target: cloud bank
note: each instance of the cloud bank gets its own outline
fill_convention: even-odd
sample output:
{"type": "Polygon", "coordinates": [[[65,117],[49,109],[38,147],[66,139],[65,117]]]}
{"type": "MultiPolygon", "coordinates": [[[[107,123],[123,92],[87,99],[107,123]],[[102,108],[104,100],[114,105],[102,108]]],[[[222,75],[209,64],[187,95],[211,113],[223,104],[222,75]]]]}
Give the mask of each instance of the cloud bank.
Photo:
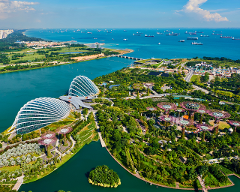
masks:
{"type": "Polygon", "coordinates": [[[9,15],[10,13],[18,11],[23,11],[27,12],[36,10],[31,6],[34,5],[39,4],[38,2],[34,2],[20,1],[1,0],[0,1],[0,19],[6,19],[9,15]]]}
{"type": "Polygon", "coordinates": [[[206,10],[200,8],[199,6],[204,3],[208,1],[206,0],[189,0],[187,4],[184,6],[183,11],[189,13],[195,13],[201,16],[208,21],[214,21],[218,22],[223,21],[227,21],[229,20],[225,17],[223,17],[218,13],[211,13],[210,11],[206,10]]]}

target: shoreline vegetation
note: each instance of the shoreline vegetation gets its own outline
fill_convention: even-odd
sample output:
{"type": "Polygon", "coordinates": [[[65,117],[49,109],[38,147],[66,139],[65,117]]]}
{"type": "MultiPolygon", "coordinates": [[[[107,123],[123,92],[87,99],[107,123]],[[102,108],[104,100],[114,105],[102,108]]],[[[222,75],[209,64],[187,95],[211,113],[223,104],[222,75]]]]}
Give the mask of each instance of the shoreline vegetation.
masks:
{"type": "Polygon", "coordinates": [[[57,42],[45,41],[39,38],[28,37],[23,34],[23,30],[18,30],[20,31],[15,31],[6,38],[1,40],[0,41],[0,52],[2,53],[0,56],[0,73],[8,73],[13,72],[30,70],[50,67],[76,63],[80,62],[87,61],[109,57],[113,55],[126,54],[134,51],[129,49],[122,50],[102,48],[98,48],[100,44],[95,43],[95,48],[91,48],[84,44],[78,44],[75,42],[57,42]]]}
{"type": "MultiPolygon", "coordinates": [[[[239,130],[230,134],[227,127],[220,128],[222,135],[208,131],[203,133],[203,132],[181,136],[182,132],[178,127],[165,124],[154,118],[161,115],[163,111],[157,108],[159,100],[147,99],[140,99],[140,97],[165,93],[171,93],[186,94],[204,99],[203,104],[210,109],[224,110],[228,112],[236,119],[240,122],[240,116],[234,113],[240,110],[234,106],[219,106],[220,95],[214,94],[204,94],[198,91],[194,91],[192,87],[192,83],[188,83],[183,80],[185,76],[184,69],[181,65],[187,61],[183,60],[179,61],[173,60],[173,64],[170,68],[174,67],[179,69],[179,73],[173,73],[168,76],[159,76],[149,75],[150,69],[148,61],[142,64],[145,68],[126,68],[94,79],[96,86],[108,81],[105,87],[98,87],[101,91],[101,97],[112,98],[112,102],[106,101],[102,102],[101,99],[95,99],[96,105],[93,105],[94,110],[97,110],[96,116],[100,131],[107,146],[106,149],[116,162],[131,174],[144,181],[158,186],[177,189],[194,190],[193,186],[200,189],[200,182],[196,179],[197,175],[204,175],[205,181],[209,187],[208,189],[216,189],[228,187],[234,185],[227,176],[233,174],[239,178],[239,160],[231,159],[226,159],[217,165],[205,163],[213,158],[228,157],[233,157],[239,155],[239,130]],[[172,86],[170,90],[164,91],[160,89],[166,85],[172,86]],[[142,86],[145,83],[152,83],[152,89],[142,86]],[[150,107],[156,108],[156,112],[145,110],[150,107]],[[110,82],[119,85],[111,88],[110,82]],[[124,98],[131,96],[128,100],[124,98]],[[163,141],[160,145],[159,141],[163,141]]],[[[11,162],[4,163],[0,170],[3,171],[18,171],[18,175],[25,174],[24,183],[34,182],[50,174],[64,164],[70,159],[86,144],[98,140],[97,128],[93,113],[88,113],[87,108],[81,111],[86,115],[85,120],[81,120],[81,114],[74,114],[65,121],[54,123],[42,129],[41,132],[52,131],[56,131],[58,128],[71,125],[73,129],[71,133],[67,135],[68,142],[68,148],[63,150],[60,155],[52,151],[53,158],[49,159],[41,160],[40,156],[33,151],[30,156],[30,161],[27,163],[23,161],[19,163],[15,157],[11,162]]],[[[60,63],[67,64],[69,57],[72,62],[83,62],[83,58],[89,60],[104,58],[116,52],[116,50],[107,49],[103,55],[97,47],[92,49],[79,44],[52,50],[37,50],[39,59],[47,59],[44,64],[36,68],[36,69],[60,65],[60,63]],[[64,54],[58,54],[63,51],[65,52],[78,51],[82,51],[65,58],[64,54]],[[49,65],[50,60],[57,57],[61,62],[49,65]]],[[[106,166],[100,166],[91,171],[88,179],[89,183],[104,187],[116,187],[121,184],[120,179],[117,174],[106,166]],[[112,181],[106,179],[104,175],[104,170],[114,176],[112,181]]],[[[177,102],[179,103],[188,100],[185,98],[181,98],[177,101],[171,96],[159,99],[162,101],[177,102]]],[[[24,136],[16,135],[11,141],[18,144],[24,136]]],[[[208,115],[206,113],[202,120],[207,123],[214,119],[208,115]]],[[[133,50],[118,50],[120,55],[131,52],[133,50]]],[[[198,114],[192,117],[198,123],[201,117],[198,114]]],[[[10,72],[35,69],[35,68],[29,68],[17,69],[10,72]]],[[[20,67],[25,65],[14,63],[12,67],[20,67]]],[[[180,113],[173,111],[170,115],[178,116],[180,113]]],[[[187,64],[191,65],[195,64],[191,58],[187,64]]],[[[5,57],[0,58],[5,62],[11,62],[5,57]]],[[[164,64],[162,63],[156,63],[156,69],[164,64]]],[[[33,138],[28,135],[31,139],[40,137],[37,132],[33,138]]],[[[21,56],[11,55],[11,58],[21,58],[21,56]]],[[[238,97],[230,98],[230,102],[234,99],[239,102],[238,97]]],[[[19,47],[20,51],[26,50],[26,47],[19,47]]],[[[217,89],[219,85],[213,82],[213,86],[217,89]]],[[[0,152],[2,156],[9,148],[0,152]]],[[[1,140],[5,139],[6,143],[10,143],[5,136],[1,140]]],[[[61,147],[63,138],[59,138],[61,147]]],[[[45,151],[37,151],[43,155],[45,151]]],[[[221,65],[219,60],[216,65],[221,65]]],[[[192,130],[193,126],[186,129],[192,130]]],[[[6,182],[11,182],[10,177],[6,182]]],[[[224,60],[224,62],[234,62],[230,61],[224,60]]],[[[197,57],[195,62],[199,62],[197,57]]],[[[228,98],[224,96],[224,101],[228,98]]]]}
{"type": "Polygon", "coordinates": [[[88,179],[88,182],[93,185],[95,185],[103,187],[116,188],[120,185],[121,185],[121,181],[119,177],[116,172],[112,171],[114,170],[109,169],[109,167],[105,165],[101,166],[98,166],[93,170],[90,172],[88,179]]]}

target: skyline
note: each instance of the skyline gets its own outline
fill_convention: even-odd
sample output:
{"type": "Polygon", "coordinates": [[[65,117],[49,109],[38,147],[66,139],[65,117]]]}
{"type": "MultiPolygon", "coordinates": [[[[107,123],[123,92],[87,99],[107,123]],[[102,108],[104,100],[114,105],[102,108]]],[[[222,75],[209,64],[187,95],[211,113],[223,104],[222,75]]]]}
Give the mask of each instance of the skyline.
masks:
{"type": "Polygon", "coordinates": [[[100,2],[96,0],[91,0],[87,2],[81,1],[71,0],[67,2],[62,0],[53,0],[49,2],[45,0],[13,1],[9,0],[0,0],[0,24],[3,29],[12,28],[96,28],[240,28],[240,21],[236,18],[240,18],[240,2],[237,0],[230,0],[227,2],[224,0],[172,0],[169,2],[162,0],[152,0],[147,2],[142,0],[137,1],[133,0],[129,1],[123,0],[120,2],[114,2],[110,0],[103,0],[100,2]]]}

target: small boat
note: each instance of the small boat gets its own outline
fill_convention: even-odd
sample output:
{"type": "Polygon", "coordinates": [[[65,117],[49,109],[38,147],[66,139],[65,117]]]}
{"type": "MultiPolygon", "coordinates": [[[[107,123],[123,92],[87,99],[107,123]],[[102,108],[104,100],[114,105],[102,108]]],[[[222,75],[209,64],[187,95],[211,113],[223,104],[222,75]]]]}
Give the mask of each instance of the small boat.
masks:
{"type": "Polygon", "coordinates": [[[157,32],[158,35],[162,35],[164,33],[157,32]]]}
{"type": "Polygon", "coordinates": [[[93,38],[96,39],[98,38],[93,38]]]}
{"type": "Polygon", "coordinates": [[[200,37],[209,37],[209,35],[200,35],[200,37]]]}
{"type": "Polygon", "coordinates": [[[160,43],[159,41],[158,45],[162,44],[160,43]]]}
{"type": "Polygon", "coordinates": [[[116,44],[116,46],[119,46],[119,44],[116,44]]]}
{"type": "Polygon", "coordinates": [[[123,41],[128,41],[128,39],[123,39],[123,41]]]}
{"type": "Polygon", "coordinates": [[[92,32],[87,32],[87,34],[92,34],[92,32]]]}
{"type": "Polygon", "coordinates": [[[185,42],[185,40],[179,40],[179,42],[185,42]]]}
{"type": "Polygon", "coordinates": [[[141,36],[141,34],[137,32],[138,33],[134,33],[133,36],[141,36]]]}

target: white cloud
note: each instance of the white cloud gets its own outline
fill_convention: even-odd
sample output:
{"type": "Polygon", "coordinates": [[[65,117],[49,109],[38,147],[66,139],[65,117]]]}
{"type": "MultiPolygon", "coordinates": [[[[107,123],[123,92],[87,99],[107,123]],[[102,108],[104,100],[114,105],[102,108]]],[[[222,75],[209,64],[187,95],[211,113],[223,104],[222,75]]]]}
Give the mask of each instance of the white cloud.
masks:
{"type": "Polygon", "coordinates": [[[0,1],[0,19],[5,19],[10,15],[8,14],[14,12],[19,11],[23,11],[27,12],[36,10],[31,6],[34,5],[39,4],[38,2],[34,2],[20,1],[1,0],[0,1]]]}
{"type": "Polygon", "coordinates": [[[218,13],[212,13],[208,10],[201,9],[199,6],[204,3],[208,1],[206,0],[189,0],[187,4],[184,6],[183,11],[189,13],[195,13],[201,16],[208,21],[214,21],[218,22],[223,21],[227,21],[229,20],[225,17],[223,17],[218,13]]]}

